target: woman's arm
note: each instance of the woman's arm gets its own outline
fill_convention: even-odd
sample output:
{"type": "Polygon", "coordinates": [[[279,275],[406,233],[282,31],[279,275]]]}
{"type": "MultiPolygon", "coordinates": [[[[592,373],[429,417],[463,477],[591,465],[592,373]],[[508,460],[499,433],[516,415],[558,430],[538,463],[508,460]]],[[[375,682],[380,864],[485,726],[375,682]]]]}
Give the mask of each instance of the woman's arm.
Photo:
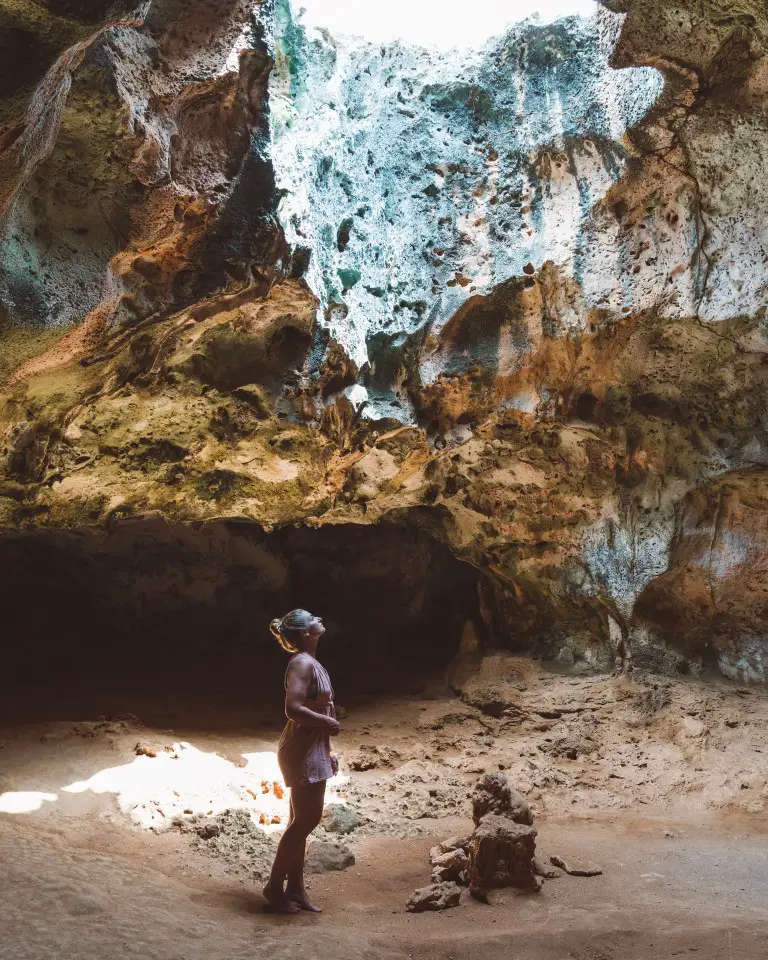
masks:
{"type": "Polygon", "coordinates": [[[288,673],[285,703],[285,713],[288,718],[304,726],[327,728],[334,734],[339,731],[339,724],[334,718],[316,712],[306,707],[304,703],[312,677],[312,666],[305,659],[297,658],[291,667],[288,673]]]}

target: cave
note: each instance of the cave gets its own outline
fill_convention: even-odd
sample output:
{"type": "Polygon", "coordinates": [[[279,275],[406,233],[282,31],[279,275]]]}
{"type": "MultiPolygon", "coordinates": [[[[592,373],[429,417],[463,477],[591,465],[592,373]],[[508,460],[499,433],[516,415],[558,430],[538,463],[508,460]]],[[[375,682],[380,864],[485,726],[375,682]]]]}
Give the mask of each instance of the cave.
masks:
{"type": "Polygon", "coordinates": [[[371,528],[342,525],[319,528],[293,527],[266,533],[253,523],[222,522],[196,526],[167,524],[162,518],[121,522],[108,534],[86,529],[61,533],[31,533],[0,542],[0,590],[6,636],[24,638],[5,651],[2,709],[7,718],[38,720],[61,713],[107,715],[134,712],[158,722],[180,701],[201,706],[238,702],[253,721],[281,716],[283,672],[289,658],[268,632],[269,620],[299,606],[324,617],[327,632],[322,642],[322,658],[335,681],[339,703],[358,702],[361,698],[421,694],[430,684],[445,687],[445,668],[458,653],[464,622],[478,616],[478,572],[422,531],[393,523],[371,528]]]}
{"type": "Polygon", "coordinates": [[[768,13],[758,0],[473,0],[143,0],[0,0],[0,958],[145,960],[459,960],[580,960],[765,959],[768,936],[768,363],[768,13]],[[269,632],[272,620],[298,607],[324,618],[307,624],[297,663],[269,632]]]}

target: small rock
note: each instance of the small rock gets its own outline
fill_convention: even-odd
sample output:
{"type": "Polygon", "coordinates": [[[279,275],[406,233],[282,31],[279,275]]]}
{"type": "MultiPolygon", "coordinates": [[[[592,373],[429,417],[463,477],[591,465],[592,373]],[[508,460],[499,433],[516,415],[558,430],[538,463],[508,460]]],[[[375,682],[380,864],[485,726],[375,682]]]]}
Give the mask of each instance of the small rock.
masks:
{"type": "Polygon", "coordinates": [[[146,756],[152,758],[156,758],[157,752],[153,748],[146,744],[141,743],[137,743],[135,747],[135,754],[139,756],[146,756]]]}
{"type": "Polygon", "coordinates": [[[445,882],[434,884],[415,890],[406,903],[406,909],[410,912],[434,911],[452,908],[459,905],[461,894],[461,889],[457,884],[450,882],[445,882]]]}
{"type": "Polygon", "coordinates": [[[568,875],[586,877],[602,875],[603,871],[602,867],[588,861],[575,862],[567,861],[558,856],[552,856],[549,861],[556,866],[562,868],[568,875]]]}
{"type": "Polygon", "coordinates": [[[355,864],[355,856],[346,845],[338,842],[317,841],[311,846],[307,856],[307,868],[309,872],[316,873],[331,871],[342,871],[355,864]]]}
{"type": "Polygon", "coordinates": [[[439,855],[432,860],[432,873],[431,878],[434,883],[447,881],[464,882],[466,878],[466,872],[468,865],[468,857],[464,850],[459,848],[439,855]]]}
{"type": "Polygon", "coordinates": [[[475,786],[472,797],[473,811],[473,817],[475,824],[479,824],[483,817],[489,813],[505,816],[520,824],[533,825],[533,817],[527,802],[517,791],[511,789],[504,774],[499,772],[484,775],[475,786]]]}
{"type": "Polygon", "coordinates": [[[457,850],[462,850],[466,852],[469,846],[471,838],[470,836],[457,836],[441,842],[430,849],[430,861],[433,862],[442,855],[457,850]]]}
{"type": "Polygon", "coordinates": [[[348,757],[348,762],[349,768],[353,771],[362,772],[374,769],[380,765],[376,758],[362,754],[351,757],[348,757]]]}
{"type": "Polygon", "coordinates": [[[362,825],[363,819],[353,807],[343,804],[330,804],[326,809],[323,816],[323,825],[328,832],[343,835],[351,833],[362,825]]]}

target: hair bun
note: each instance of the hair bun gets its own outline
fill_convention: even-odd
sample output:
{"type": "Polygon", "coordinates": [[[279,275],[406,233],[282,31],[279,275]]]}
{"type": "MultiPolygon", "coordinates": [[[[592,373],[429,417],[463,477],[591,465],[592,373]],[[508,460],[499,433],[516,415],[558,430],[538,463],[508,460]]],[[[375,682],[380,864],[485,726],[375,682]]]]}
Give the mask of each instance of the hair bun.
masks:
{"type": "Polygon", "coordinates": [[[272,634],[276,639],[281,640],[282,638],[282,618],[274,618],[270,623],[269,627],[272,634]]]}

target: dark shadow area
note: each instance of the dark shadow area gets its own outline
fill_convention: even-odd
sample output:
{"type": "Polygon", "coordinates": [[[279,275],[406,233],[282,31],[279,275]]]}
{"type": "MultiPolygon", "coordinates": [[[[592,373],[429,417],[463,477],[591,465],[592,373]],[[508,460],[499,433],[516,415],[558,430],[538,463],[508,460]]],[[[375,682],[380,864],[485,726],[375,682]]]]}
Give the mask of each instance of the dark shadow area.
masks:
{"type": "Polygon", "coordinates": [[[273,717],[280,722],[283,678],[287,657],[268,632],[270,619],[300,605],[324,617],[327,629],[318,656],[331,672],[339,704],[368,695],[418,693],[456,654],[463,623],[477,611],[477,573],[422,532],[393,524],[364,527],[347,525],[284,529],[268,534],[251,522],[224,521],[195,526],[171,525],[161,520],[123,520],[110,532],[31,532],[0,539],[0,608],[3,612],[3,671],[0,683],[0,718],[24,721],[133,712],[152,723],[153,703],[196,703],[206,714],[218,704],[234,707],[242,720],[273,717]]]}
{"type": "Polygon", "coordinates": [[[109,11],[117,18],[131,8],[129,3],[112,0],[43,0],[44,5],[56,16],[72,18],[90,23],[95,23],[104,19],[109,11]]]}
{"type": "Polygon", "coordinates": [[[22,89],[33,87],[43,76],[56,54],[47,44],[41,42],[31,30],[10,26],[0,22],[0,81],[0,97],[8,97],[22,89]]]}

